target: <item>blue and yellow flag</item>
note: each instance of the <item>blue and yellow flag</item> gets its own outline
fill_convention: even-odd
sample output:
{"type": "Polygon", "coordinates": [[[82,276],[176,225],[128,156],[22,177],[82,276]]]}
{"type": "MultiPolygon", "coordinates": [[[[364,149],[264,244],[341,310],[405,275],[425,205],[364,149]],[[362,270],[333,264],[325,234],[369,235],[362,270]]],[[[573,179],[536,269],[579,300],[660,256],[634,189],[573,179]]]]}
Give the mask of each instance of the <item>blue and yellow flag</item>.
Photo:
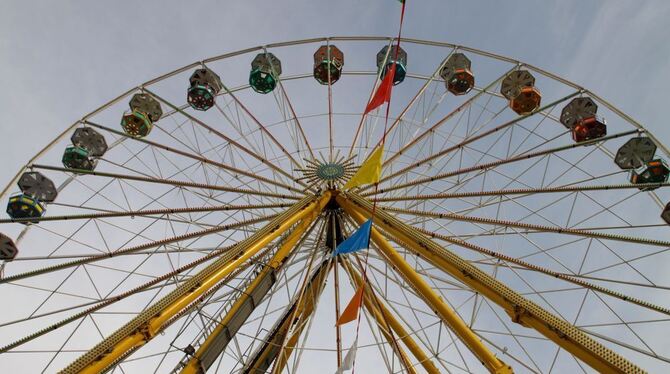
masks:
{"type": "Polygon", "coordinates": [[[383,147],[379,145],[361,166],[351,179],[347,182],[343,188],[347,190],[364,184],[375,183],[379,182],[381,174],[382,165],[383,147]]]}
{"type": "Polygon", "coordinates": [[[368,248],[370,237],[372,222],[370,219],[361,225],[351,236],[337,246],[336,250],[334,251],[333,256],[359,251],[359,250],[368,248]]]}

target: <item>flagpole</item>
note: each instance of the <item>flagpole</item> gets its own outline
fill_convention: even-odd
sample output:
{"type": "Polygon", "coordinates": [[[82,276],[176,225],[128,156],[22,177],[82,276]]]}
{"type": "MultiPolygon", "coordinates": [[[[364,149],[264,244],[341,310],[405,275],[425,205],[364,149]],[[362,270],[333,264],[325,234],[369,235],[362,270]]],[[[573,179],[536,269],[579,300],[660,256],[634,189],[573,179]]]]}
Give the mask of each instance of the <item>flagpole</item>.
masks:
{"type": "MultiPolygon", "coordinates": [[[[381,142],[379,146],[383,149],[386,139],[392,94],[392,87],[396,70],[396,63],[400,47],[400,43],[405,10],[406,1],[404,0],[402,2],[399,30],[394,56],[394,60],[393,64],[387,73],[387,78],[390,82],[382,82],[389,85],[387,93],[388,97],[385,118],[384,130],[382,136],[381,142]]],[[[362,274],[362,281],[360,287],[364,290],[368,281],[367,276],[367,272],[369,256],[369,248],[366,252],[362,274]]],[[[356,328],[355,341],[356,343],[359,337],[361,313],[358,313],[357,325],[356,328]]],[[[371,234],[375,213],[377,203],[375,201],[370,220],[370,232],[371,234]]],[[[354,356],[352,368],[352,374],[355,374],[355,356],[354,356]]],[[[375,181],[375,192],[378,192],[379,181],[375,181]]],[[[368,249],[369,247],[371,235],[368,235],[368,249]]],[[[360,308],[362,303],[359,303],[359,310],[360,308]]],[[[383,87],[379,86],[378,90],[383,87]]]]}
{"type": "MultiPolygon", "coordinates": [[[[339,277],[338,273],[339,263],[339,258],[335,255],[334,274],[334,282],[335,304],[335,317],[336,322],[340,314],[339,305],[339,277]]],[[[340,325],[336,323],[336,338],[337,360],[337,368],[339,369],[341,365],[342,359],[341,334],[341,330],[340,325]]],[[[336,248],[337,242],[335,215],[334,211],[331,216],[332,218],[331,222],[332,238],[332,248],[336,248]]]]}

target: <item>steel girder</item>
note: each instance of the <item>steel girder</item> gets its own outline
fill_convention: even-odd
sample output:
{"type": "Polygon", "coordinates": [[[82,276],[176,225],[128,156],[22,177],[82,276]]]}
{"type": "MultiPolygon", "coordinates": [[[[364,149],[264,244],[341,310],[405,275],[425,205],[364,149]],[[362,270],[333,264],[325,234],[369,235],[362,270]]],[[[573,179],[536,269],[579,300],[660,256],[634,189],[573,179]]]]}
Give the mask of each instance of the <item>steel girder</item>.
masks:
{"type": "MultiPolygon", "coordinates": [[[[399,273],[418,294],[486,367],[490,372],[498,374],[508,374],[513,373],[512,368],[493,354],[490,350],[460,317],[403,258],[377,229],[373,227],[370,236],[371,240],[375,243],[381,254],[399,273]]],[[[337,201],[353,219],[360,224],[366,221],[366,217],[358,210],[352,208],[353,203],[343,196],[338,196],[337,201]]]]}
{"type": "Polygon", "coordinates": [[[331,191],[326,191],[319,197],[311,196],[303,198],[248,238],[240,242],[214,262],[206,267],[126,324],[61,371],[65,373],[98,373],[104,371],[146,343],[180,316],[182,312],[194,303],[200,302],[203,295],[238,267],[275,239],[288,230],[297,222],[317,212],[321,212],[332,196],[331,191]]]}
{"type": "MultiPolygon", "coordinates": [[[[642,369],[603,345],[575,326],[522,296],[505,284],[489,275],[474,265],[452,252],[440,246],[429,238],[382,209],[376,209],[375,214],[375,224],[393,237],[394,241],[425,259],[433,265],[444,271],[503,308],[515,323],[534,329],[599,372],[608,373],[646,373],[642,369]]],[[[336,199],[342,208],[360,222],[371,215],[374,206],[369,201],[353,192],[339,194],[336,199]]]]}
{"type": "Polygon", "coordinates": [[[231,308],[211,332],[193,355],[189,356],[187,361],[180,373],[204,373],[212,366],[254,310],[276,282],[277,273],[291,253],[305,235],[320,212],[315,210],[310,215],[298,223],[282,243],[280,247],[268,263],[249,284],[234,303],[231,308]]]}

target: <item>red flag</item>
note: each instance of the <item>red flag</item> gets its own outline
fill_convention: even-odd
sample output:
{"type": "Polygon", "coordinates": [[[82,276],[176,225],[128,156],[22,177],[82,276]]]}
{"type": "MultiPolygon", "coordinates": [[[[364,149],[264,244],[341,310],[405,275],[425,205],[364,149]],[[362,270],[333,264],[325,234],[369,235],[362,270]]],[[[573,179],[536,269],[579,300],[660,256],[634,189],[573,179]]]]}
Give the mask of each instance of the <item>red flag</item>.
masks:
{"type": "Polygon", "coordinates": [[[361,285],[358,289],[349,303],[336,322],[336,326],[339,326],[355,320],[358,318],[358,312],[360,308],[363,297],[364,285],[361,285]]]}
{"type": "Polygon", "coordinates": [[[391,94],[396,69],[396,65],[394,62],[391,67],[387,72],[384,78],[378,88],[373,97],[366,107],[364,114],[366,114],[380,106],[384,103],[390,102],[391,94]]]}

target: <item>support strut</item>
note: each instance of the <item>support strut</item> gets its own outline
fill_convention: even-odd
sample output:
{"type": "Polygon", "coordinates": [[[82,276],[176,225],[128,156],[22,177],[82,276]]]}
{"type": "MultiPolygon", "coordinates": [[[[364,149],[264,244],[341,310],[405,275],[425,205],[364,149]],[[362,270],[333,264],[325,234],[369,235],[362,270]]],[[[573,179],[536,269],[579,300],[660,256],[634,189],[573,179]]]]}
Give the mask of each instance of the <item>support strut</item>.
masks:
{"type": "Polygon", "coordinates": [[[187,308],[234,270],[279,236],[288,230],[297,222],[317,212],[321,212],[333,194],[327,190],[320,198],[308,197],[301,200],[248,238],[238,243],[231,251],[190,278],[159,301],[155,303],[64,369],[62,373],[98,373],[104,371],[124,358],[128,354],[145,344],[180,316],[181,311],[187,308]]]}
{"type": "MultiPolygon", "coordinates": [[[[500,306],[511,316],[512,320],[526,327],[532,328],[596,370],[605,373],[645,373],[645,371],[597,341],[583,331],[531,301],[525,298],[502,282],[492,277],[474,265],[452,252],[442,247],[415,229],[388,213],[378,209],[375,213],[375,223],[395,238],[397,242],[428,261],[434,266],[449,274],[474,290],[500,306]]],[[[372,211],[372,205],[369,201],[354,193],[338,194],[337,201],[346,212],[358,218],[369,217],[372,211]]]]}
{"type": "Polygon", "coordinates": [[[314,273],[305,288],[305,292],[303,297],[295,300],[286,310],[275,326],[271,331],[262,341],[264,342],[254,353],[251,358],[245,365],[241,373],[248,374],[257,374],[266,373],[270,368],[272,364],[280,355],[282,344],[285,340],[292,326],[300,326],[293,333],[283,350],[283,358],[282,363],[278,363],[282,368],[287,361],[299,336],[306,325],[306,321],[310,317],[314,310],[316,302],[324,287],[330,267],[331,261],[325,260],[320,265],[314,273]]]}
{"type": "Polygon", "coordinates": [[[248,285],[223,318],[211,332],[193,355],[189,356],[180,373],[186,374],[206,372],[215,362],[254,310],[275,284],[278,272],[292,251],[298,244],[313,223],[319,212],[315,211],[310,215],[302,220],[285,239],[268,264],[264,266],[255,279],[248,285]]]}
{"type": "MultiPolygon", "coordinates": [[[[512,368],[494,355],[489,349],[452,308],[446,303],[439,296],[421,276],[404,259],[393,247],[377,229],[372,227],[370,238],[375,243],[381,254],[400,274],[403,278],[432,309],[486,367],[491,373],[502,374],[514,373],[512,368]]],[[[351,209],[352,203],[347,199],[338,195],[338,202],[344,209],[360,225],[367,219],[359,210],[351,209]]]]}
{"type": "MultiPolygon", "coordinates": [[[[392,313],[374,293],[368,285],[364,293],[364,305],[377,321],[382,328],[382,331],[387,338],[390,338],[389,330],[392,329],[395,334],[405,345],[423,367],[429,374],[439,374],[440,372],[432,361],[415,341],[405,328],[392,313]]],[[[347,271],[356,287],[361,286],[362,280],[360,275],[346,259],[342,259],[343,266],[347,271]]],[[[405,364],[408,372],[415,372],[415,370],[402,350],[399,349],[398,355],[405,364]]],[[[389,340],[390,344],[395,347],[397,343],[395,345],[389,340]]]]}

